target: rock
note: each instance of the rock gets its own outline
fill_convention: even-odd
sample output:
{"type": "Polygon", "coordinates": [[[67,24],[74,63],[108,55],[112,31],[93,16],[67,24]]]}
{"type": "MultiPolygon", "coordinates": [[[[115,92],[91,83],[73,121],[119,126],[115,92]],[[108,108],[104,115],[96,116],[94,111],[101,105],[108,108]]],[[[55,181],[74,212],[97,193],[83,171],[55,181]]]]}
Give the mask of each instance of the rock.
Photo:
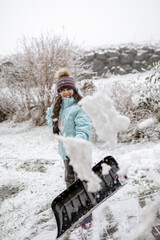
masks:
{"type": "Polygon", "coordinates": [[[133,48],[131,49],[126,49],[124,52],[124,53],[129,54],[131,54],[135,56],[137,54],[137,50],[133,48]]]}
{"type": "Polygon", "coordinates": [[[104,74],[104,69],[97,71],[97,76],[103,76],[104,74]]]}
{"type": "Polygon", "coordinates": [[[148,59],[152,54],[145,50],[140,50],[137,54],[135,58],[135,60],[139,61],[148,60],[148,59]]]}
{"type": "Polygon", "coordinates": [[[133,68],[137,70],[141,70],[141,65],[143,64],[139,61],[134,61],[133,66],[133,68]]]}
{"type": "Polygon", "coordinates": [[[149,53],[154,53],[154,48],[149,46],[145,46],[141,48],[143,49],[141,50],[144,50],[148,52],[149,53]]]}
{"type": "Polygon", "coordinates": [[[117,74],[119,73],[119,68],[118,68],[115,66],[113,66],[110,70],[112,73],[117,74]]]}
{"type": "Polygon", "coordinates": [[[129,54],[123,53],[122,54],[120,57],[120,61],[122,65],[127,64],[132,64],[134,60],[134,58],[133,54],[129,54]]]}
{"type": "Polygon", "coordinates": [[[91,54],[87,54],[85,57],[85,61],[88,62],[94,60],[95,56],[95,53],[89,53],[91,54]]]}
{"type": "Polygon", "coordinates": [[[160,55],[160,49],[156,49],[154,53],[157,55],[160,55]]]}
{"type": "Polygon", "coordinates": [[[152,63],[160,61],[160,55],[154,55],[156,54],[153,55],[150,57],[148,62],[150,63],[148,64],[152,64],[152,63]]]}
{"type": "Polygon", "coordinates": [[[126,46],[122,46],[124,47],[120,47],[119,50],[121,53],[127,51],[128,49],[128,47],[126,46]]]}
{"type": "Polygon", "coordinates": [[[79,79],[80,81],[86,79],[91,79],[97,74],[92,72],[90,73],[84,73],[80,75],[79,79]]]}
{"type": "Polygon", "coordinates": [[[145,60],[141,62],[141,65],[146,68],[147,68],[148,65],[147,60],[146,62],[145,60]]]}
{"type": "Polygon", "coordinates": [[[105,52],[105,54],[107,58],[118,57],[120,56],[120,53],[119,52],[114,50],[110,50],[110,51],[105,52]]]}
{"type": "Polygon", "coordinates": [[[128,64],[123,66],[126,72],[132,72],[132,68],[131,65],[128,64]]]}
{"type": "Polygon", "coordinates": [[[107,64],[108,68],[112,68],[110,67],[115,66],[119,63],[119,57],[112,57],[107,60],[107,64]]]}
{"type": "Polygon", "coordinates": [[[95,54],[96,59],[102,60],[106,60],[106,57],[104,53],[102,52],[101,54],[100,52],[95,54]]]}
{"type": "Polygon", "coordinates": [[[101,60],[95,59],[94,59],[93,63],[93,67],[92,68],[93,72],[96,72],[102,70],[104,68],[104,64],[101,60]]]}
{"type": "Polygon", "coordinates": [[[127,73],[123,68],[119,68],[119,74],[122,75],[127,74],[127,73]]]}
{"type": "Polygon", "coordinates": [[[109,71],[108,67],[104,67],[103,69],[97,72],[97,75],[100,76],[104,77],[105,76],[109,73],[109,71]]]}
{"type": "Polygon", "coordinates": [[[104,67],[103,72],[104,76],[105,75],[109,73],[109,68],[108,67],[104,67]]]}

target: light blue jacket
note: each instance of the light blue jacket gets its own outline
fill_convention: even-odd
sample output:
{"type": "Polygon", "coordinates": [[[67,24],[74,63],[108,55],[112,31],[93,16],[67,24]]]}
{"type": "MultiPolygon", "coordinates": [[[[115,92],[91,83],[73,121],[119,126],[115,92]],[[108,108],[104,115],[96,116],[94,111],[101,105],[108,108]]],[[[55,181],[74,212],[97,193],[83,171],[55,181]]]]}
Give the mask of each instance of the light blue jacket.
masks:
{"type": "MultiPolygon", "coordinates": [[[[75,101],[73,97],[69,98],[62,98],[62,104],[59,116],[58,127],[64,137],[70,137],[81,138],[91,142],[91,122],[89,117],[88,116],[75,101]]],[[[53,128],[53,121],[52,117],[53,113],[53,109],[54,105],[52,104],[50,108],[48,108],[46,117],[49,127],[53,128]]],[[[58,151],[62,158],[66,160],[66,154],[65,150],[61,141],[59,143],[58,151]]]]}

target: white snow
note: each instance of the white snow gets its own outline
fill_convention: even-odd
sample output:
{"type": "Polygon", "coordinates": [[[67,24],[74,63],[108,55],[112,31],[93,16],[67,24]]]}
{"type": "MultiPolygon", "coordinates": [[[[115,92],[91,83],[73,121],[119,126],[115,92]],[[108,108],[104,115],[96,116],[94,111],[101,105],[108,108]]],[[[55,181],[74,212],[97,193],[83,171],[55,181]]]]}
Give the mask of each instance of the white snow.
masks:
{"type": "Polygon", "coordinates": [[[141,210],[139,216],[139,222],[136,230],[134,231],[133,236],[131,236],[127,239],[134,240],[143,240],[143,239],[148,237],[150,233],[154,223],[156,219],[156,215],[158,210],[158,204],[156,202],[149,199],[146,200],[146,204],[141,210]]]}
{"type": "Polygon", "coordinates": [[[70,158],[70,162],[75,172],[77,173],[79,179],[80,178],[82,180],[86,180],[87,181],[88,191],[93,192],[100,190],[100,181],[101,181],[98,177],[92,170],[91,150],[91,143],[83,139],[81,139],[70,137],[65,137],[59,136],[61,137],[57,137],[62,141],[68,156],[70,158]]]}
{"type": "Polygon", "coordinates": [[[138,124],[138,128],[140,129],[144,129],[149,127],[154,124],[154,119],[152,118],[148,118],[150,119],[147,119],[139,123],[138,124]]]}
{"type": "Polygon", "coordinates": [[[118,171],[118,175],[122,177],[128,176],[129,169],[131,165],[130,164],[126,164],[126,162],[124,166],[122,163],[119,167],[120,167],[120,170],[118,171]]]}
{"type": "MultiPolygon", "coordinates": [[[[57,230],[56,223],[51,207],[51,203],[55,197],[65,189],[64,174],[64,166],[63,161],[57,152],[58,140],[53,137],[52,131],[48,126],[38,127],[33,127],[30,121],[23,123],[17,124],[7,121],[0,124],[0,225],[0,239],[5,240],[47,240],[56,239],[56,234],[57,230]]],[[[157,203],[160,207],[160,141],[154,142],[131,144],[133,143],[123,144],[117,143],[117,148],[113,149],[105,148],[101,148],[101,143],[92,145],[92,158],[90,157],[80,165],[73,159],[73,163],[79,174],[84,174],[84,167],[87,172],[91,170],[91,159],[94,164],[101,160],[104,156],[111,155],[117,160],[120,167],[120,174],[129,176],[127,185],[93,211],[93,234],[92,238],[87,240],[100,240],[108,237],[107,232],[111,227],[116,230],[109,239],[130,240],[133,238],[133,233],[137,234],[136,237],[141,239],[150,240],[154,238],[151,232],[151,227],[160,224],[160,220],[155,218],[157,210],[157,203]],[[146,198],[146,207],[141,208],[139,202],[146,198]],[[129,235],[130,239],[126,239],[129,235]]],[[[111,143],[116,141],[116,137],[117,131],[127,127],[129,123],[128,119],[123,120],[122,126],[117,126],[121,118],[113,106],[113,103],[108,95],[96,95],[92,98],[88,98],[88,106],[85,98],[85,106],[91,107],[91,112],[95,120],[95,126],[103,139],[105,133],[109,134],[105,140],[111,143]],[[112,113],[117,122],[114,122],[111,118],[112,113]],[[94,111],[94,106],[96,109],[96,114],[94,111]],[[99,101],[103,104],[98,105],[99,101]],[[107,107],[103,108],[104,103],[107,107]],[[101,133],[100,126],[103,130],[101,133]],[[110,109],[107,112],[106,108],[110,109]]],[[[110,79],[104,79],[107,88],[107,83],[114,79],[119,79],[127,81],[127,78],[133,78],[129,75],[127,76],[114,76],[110,79]]],[[[89,156],[89,146],[86,154],[83,152],[77,139],[78,146],[80,150],[77,155],[81,155],[80,151],[85,155],[89,156]]],[[[72,151],[72,145],[67,138],[67,145],[75,158],[75,155],[72,151]]],[[[77,239],[76,231],[71,233],[71,239],[77,239]]],[[[103,166],[103,170],[106,174],[108,170],[103,166]]],[[[74,146],[75,141],[71,140],[74,146]]],[[[160,215],[160,208],[157,213],[160,215]]],[[[137,79],[137,75],[132,76],[137,79]]],[[[149,126],[145,122],[144,126],[149,126]]]]}
{"type": "Polygon", "coordinates": [[[159,168],[155,168],[155,171],[151,173],[150,174],[151,179],[152,179],[157,186],[160,192],[160,175],[158,171],[156,170],[159,169],[160,169],[160,166],[159,168]]]}
{"type": "Polygon", "coordinates": [[[37,236],[32,238],[32,240],[52,240],[56,238],[56,235],[54,231],[45,231],[43,232],[37,236]]]}
{"type": "Polygon", "coordinates": [[[140,96],[138,95],[134,95],[133,97],[132,95],[131,101],[132,99],[132,103],[136,106],[138,106],[140,98],[140,96]]]}
{"type": "Polygon", "coordinates": [[[102,166],[102,174],[104,175],[106,175],[110,172],[108,171],[112,168],[110,166],[104,163],[100,166],[102,166]]]}
{"type": "MultiPolygon", "coordinates": [[[[61,192],[65,189],[64,174],[64,167],[63,162],[57,152],[58,141],[53,136],[52,132],[47,126],[41,127],[34,127],[28,122],[21,124],[15,124],[11,122],[0,123],[0,173],[1,177],[0,188],[0,193],[4,200],[0,200],[1,207],[0,212],[1,216],[0,221],[1,230],[0,235],[2,240],[34,239],[39,240],[43,239],[43,234],[45,234],[45,240],[55,239],[56,233],[56,223],[50,206],[53,199],[61,192]]],[[[143,194],[143,195],[155,189],[155,194],[158,190],[156,177],[160,175],[157,169],[160,169],[160,142],[156,143],[117,145],[117,148],[110,152],[106,149],[101,149],[97,146],[92,146],[92,157],[94,164],[107,155],[113,155],[120,165],[124,167],[129,164],[128,175],[129,183],[122,189],[93,212],[93,227],[94,225],[93,239],[97,240],[110,225],[110,220],[107,220],[108,208],[113,216],[112,224],[118,224],[118,230],[115,234],[120,239],[124,239],[128,231],[132,231],[137,223],[140,209],[139,208],[138,199],[133,201],[133,197],[143,194]],[[128,220],[130,216],[134,216],[134,222],[128,220]]],[[[73,239],[77,238],[72,232],[73,239]]],[[[157,200],[160,204],[160,199],[157,200]]]]}
{"type": "Polygon", "coordinates": [[[97,92],[92,96],[87,96],[83,98],[80,102],[80,106],[81,105],[83,110],[89,115],[92,121],[98,135],[100,139],[105,141],[107,144],[111,146],[116,145],[117,141],[117,133],[119,132],[127,129],[130,123],[130,121],[128,117],[120,115],[116,110],[114,106],[114,104],[110,97],[106,95],[106,92],[97,92]]]}

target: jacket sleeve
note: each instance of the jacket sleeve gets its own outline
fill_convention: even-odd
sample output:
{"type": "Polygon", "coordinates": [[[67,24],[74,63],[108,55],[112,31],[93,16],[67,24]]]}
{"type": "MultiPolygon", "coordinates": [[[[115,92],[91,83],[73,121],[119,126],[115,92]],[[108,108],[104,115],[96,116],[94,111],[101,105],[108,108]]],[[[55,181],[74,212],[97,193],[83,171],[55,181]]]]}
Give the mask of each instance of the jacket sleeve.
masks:
{"type": "Polygon", "coordinates": [[[91,121],[88,115],[81,109],[80,109],[77,114],[74,121],[75,123],[75,134],[76,132],[75,138],[80,138],[90,141],[91,139],[91,121]]]}
{"type": "Polygon", "coordinates": [[[47,109],[46,113],[46,117],[45,117],[50,128],[53,128],[53,121],[52,117],[53,111],[53,104],[47,109]]]}

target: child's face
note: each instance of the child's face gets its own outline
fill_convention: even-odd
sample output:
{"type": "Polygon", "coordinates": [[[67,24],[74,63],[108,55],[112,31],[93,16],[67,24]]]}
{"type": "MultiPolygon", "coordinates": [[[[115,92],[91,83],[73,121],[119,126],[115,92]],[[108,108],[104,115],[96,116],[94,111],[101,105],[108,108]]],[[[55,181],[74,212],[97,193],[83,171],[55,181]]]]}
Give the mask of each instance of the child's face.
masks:
{"type": "Polygon", "coordinates": [[[74,92],[74,90],[70,88],[66,88],[60,91],[60,93],[61,97],[69,98],[73,96],[74,92]]]}

